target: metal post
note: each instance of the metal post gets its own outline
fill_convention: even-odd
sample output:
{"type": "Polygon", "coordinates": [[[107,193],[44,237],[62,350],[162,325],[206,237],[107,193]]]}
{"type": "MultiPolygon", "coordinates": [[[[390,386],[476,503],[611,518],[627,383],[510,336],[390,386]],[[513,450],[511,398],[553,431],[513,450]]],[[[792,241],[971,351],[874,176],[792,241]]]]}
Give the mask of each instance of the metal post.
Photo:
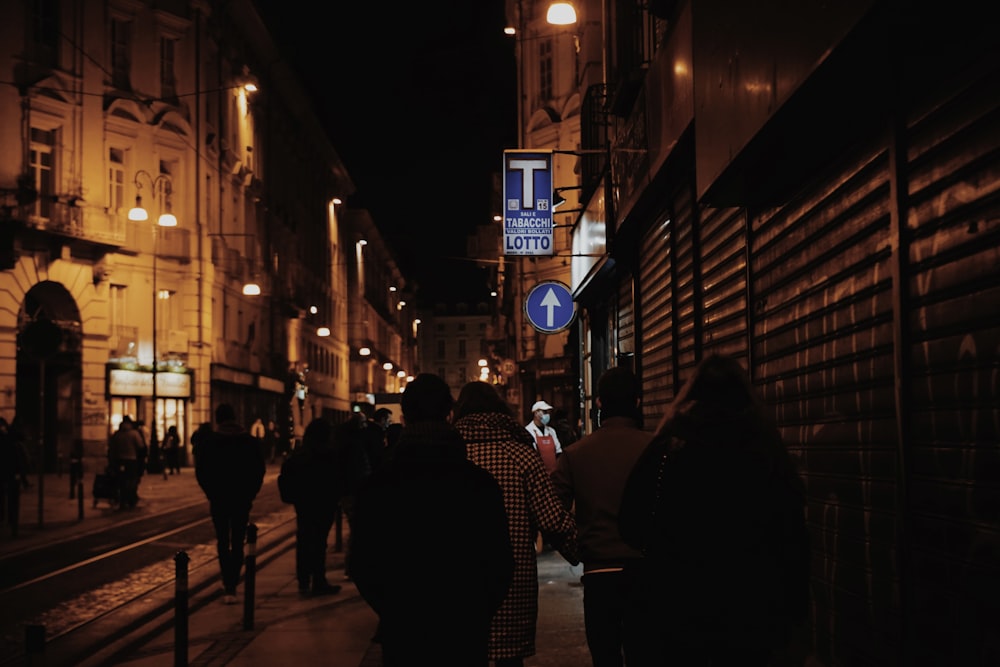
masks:
{"type": "Polygon", "coordinates": [[[40,401],[38,435],[37,439],[38,445],[38,524],[39,528],[44,527],[44,484],[45,462],[45,430],[44,426],[45,422],[45,363],[44,359],[39,359],[40,383],[40,401]]]}
{"type": "Polygon", "coordinates": [[[76,484],[77,492],[78,516],[78,520],[83,520],[84,516],[84,485],[82,481],[81,481],[76,484]]]}
{"type": "Polygon", "coordinates": [[[339,553],[343,551],[343,509],[338,506],[336,510],[335,519],[335,544],[334,546],[335,552],[339,553]]]}
{"type": "Polygon", "coordinates": [[[190,559],[185,551],[180,551],[175,556],[175,636],[174,663],[175,667],[186,667],[188,663],[188,566],[190,559]]]}
{"type": "Polygon", "coordinates": [[[244,616],[243,629],[252,630],[254,626],[255,586],[256,564],[257,526],[253,523],[249,523],[247,533],[247,553],[245,562],[244,599],[244,616]]]}
{"type": "Polygon", "coordinates": [[[39,667],[44,665],[45,638],[46,630],[44,625],[31,624],[25,626],[26,665],[29,667],[39,667]]]}
{"type": "Polygon", "coordinates": [[[150,442],[148,443],[147,466],[151,461],[150,457],[155,453],[159,457],[158,428],[157,419],[158,397],[157,376],[158,372],[157,343],[158,334],[157,327],[157,316],[159,296],[157,281],[158,224],[153,224],[152,271],[153,298],[152,311],[152,389],[151,397],[152,403],[152,413],[150,433],[150,442]]]}

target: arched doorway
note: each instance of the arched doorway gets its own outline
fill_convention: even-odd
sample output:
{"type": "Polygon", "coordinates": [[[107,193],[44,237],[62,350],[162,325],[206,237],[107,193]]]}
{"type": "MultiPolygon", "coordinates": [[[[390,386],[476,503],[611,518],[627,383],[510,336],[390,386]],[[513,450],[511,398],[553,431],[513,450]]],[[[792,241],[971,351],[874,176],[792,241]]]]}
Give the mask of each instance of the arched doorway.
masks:
{"type": "Polygon", "coordinates": [[[79,310],[72,296],[60,283],[44,280],[31,288],[26,295],[18,316],[16,381],[16,419],[25,436],[25,441],[30,451],[33,470],[55,472],[58,466],[68,459],[74,440],[80,436],[81,416],[82,352],[82,336],[79,310]]]}

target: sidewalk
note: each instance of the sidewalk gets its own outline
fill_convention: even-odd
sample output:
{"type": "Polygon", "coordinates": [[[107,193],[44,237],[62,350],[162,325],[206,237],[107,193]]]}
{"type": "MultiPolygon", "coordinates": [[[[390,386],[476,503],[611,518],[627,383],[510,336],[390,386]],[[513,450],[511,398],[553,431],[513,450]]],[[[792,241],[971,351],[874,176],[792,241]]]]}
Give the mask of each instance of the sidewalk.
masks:
{"type": "MultiPolygon", "coordinates": [[[[187,665],[251,667],[280,664],[316,664],[318,660],[335,667],[379,667],[378,645],[371,642],[378,620],[350,581],[343,579],[343,553],[334,551],[332,534],[327,566],[331,583],[343,585],[340,593],[332,596],[300,597],[295,576],[293,534],[257,564],[252,618],[248,621],[244,607],[246,584],[240,584],[238,605],[223,605],[218,585],[211,585],[189,594],[185,661],[187,665]]],[[[590,664],[583,627],[580,567],[570,567],[557,553],[549,552],[539,555],[539,614],[536,656],[526,659],[525,667],[578,667],[590,664]]],[[[79,500],[69,498],[69,476],[48,475],[44,481],[43,527],[37,526],[37,476],[22,499],[20,538],[0,537],[0,554],[29,548],[124,520],[121,513],[101,501],[95,509],[90,492],[93,476],[87,475],[84,486],[83,520],[78,518],[79,500]]],[[[176,614],[174,610],[155,619],[153,638],[139,642],[129,636],[74,667],[102,667],[109,664],[133,667],[172,667],[178,663],[176,614]]],[[[185,503],[205,502],[190,467],[178,476],[144,475],[136,520],[185,503]]],[[[274,484],[278,468],[270,466],[264,484],[274,484]]],[[[172,587],[151,594],[148,599],[173,595],[172,587]]],[[[432,612],[433,582],[428,582],[428,613],[432,612]]],[[[50,659],[47,667],[59,667],[50,659]]],[[[55,650],[47,658],[56,658],[55,650]]]]}
{"type": "MultiPolygon", "coordinates": [[[[294,572],[294,548],[257,572],[254,616],[251,629],[244,628],[243,588],[240,592],[241,605],[225,606],[216,598],[194,613],[189,620],[187,664],[200,666],[269,667],[278,664],[302,665],[323,663],[335,667],[380,667],[379,645],[370,642],[377,625],[377,619],[350,581],[342,579],[343,554],[331,553],[330,581],[344,586],[338,595],[312,598],[299,596],[294,572]]],[[[539,555],[539,613],[536,655],[525,660],[525,667],[583,667],[590,664],[582,617],[582,589],[579,584],[580,567],[570,567],[555,551],[539,555]]],[[[78,666],[95,667],[111,664],[130,667],[174,667],[176,649],[175,630],[170,628],[124,658],[108,662],[105,654],[78,666]]],[[[428,600],[433,596],[433,583],[428,583],[428,600]]],[[[428,613],[434,613],[428,601],[428,613]]]]}
{"type": "MultiPolygon", "coordinates": [[[[205,497],[197,484],[193,468],[182,468],[182,474],[168,475],[165,480],[161,474],[144,474],[139,485],[140,501],[135,510],[120,512],[103,499],[95,504],[91,493],[94,479],[94,472],[86,472],[83,481],[83,497],[81,502],[75,487],[70,498],[70,475],[45,474],[41,481],[36,473],[28,476],[30,487],[21,490],[18,537],[12,538],[10,528],[5,522],[0,526],[0,557],[16,551],[28,551],[40,546],[113,525],[149,517],[153,514],[194,504],[206,503],[205,497]]],[[[276,476],[277,469],[269,466],[268,477],[276,476]]]]}

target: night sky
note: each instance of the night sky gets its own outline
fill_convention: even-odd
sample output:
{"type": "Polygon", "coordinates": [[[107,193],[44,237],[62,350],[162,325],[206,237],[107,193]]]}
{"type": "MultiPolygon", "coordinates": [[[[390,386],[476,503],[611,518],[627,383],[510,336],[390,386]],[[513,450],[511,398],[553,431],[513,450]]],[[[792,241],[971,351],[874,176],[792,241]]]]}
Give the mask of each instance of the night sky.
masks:
{"type": "Polygon", "coordinates": [[[504,148],[516,147],[516,85],[512,38],[502,33],[506,22],[502,0],[444,0],[428,3],[391,3],[355,2],[333,3],[321,11],[306,13],[302,4],[259,0],[261,12],[286,60],[302,75],[302,83],[316,102],[319,115],[359,191],[348,205],[368,209],[406,276],[420,283],[419,303],[487,298],[485,271],[464,258],[466,237],[479,224],[489,224],[493,215],[491,173],[499,171],[504,148]]]}

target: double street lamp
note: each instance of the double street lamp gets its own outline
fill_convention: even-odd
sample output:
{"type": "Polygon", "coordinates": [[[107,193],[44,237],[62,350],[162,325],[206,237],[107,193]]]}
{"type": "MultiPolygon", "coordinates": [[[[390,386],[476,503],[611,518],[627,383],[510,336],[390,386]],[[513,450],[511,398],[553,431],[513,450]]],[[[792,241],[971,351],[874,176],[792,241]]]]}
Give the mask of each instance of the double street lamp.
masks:
{"type": "Polygon", "coordinates": [[[139,170],[135,176],[134,182],[136,190],[135,206],[128,212],[128,220],[139,222],[149,220],[149,214],[142,204],[141,190],[142,186],[140,176],[149,180],[151,190],[162,194],[161,205],[164,211],[158,216],[157,224],[152,227],[153,238],[152,253],[152,285],[153,291],[152,314],[152,424],[150,430],[150,452],[158,451],[158,402],[157,379],[158,368],[157,335],[157,306],[161,296],[157,286],[157,258],[158,252],[157,227],[176,227],[178,223],[176,218],[171,212],[172,183],[168,175],[161,174],[154,178],[144,170],[139,170]]]}

